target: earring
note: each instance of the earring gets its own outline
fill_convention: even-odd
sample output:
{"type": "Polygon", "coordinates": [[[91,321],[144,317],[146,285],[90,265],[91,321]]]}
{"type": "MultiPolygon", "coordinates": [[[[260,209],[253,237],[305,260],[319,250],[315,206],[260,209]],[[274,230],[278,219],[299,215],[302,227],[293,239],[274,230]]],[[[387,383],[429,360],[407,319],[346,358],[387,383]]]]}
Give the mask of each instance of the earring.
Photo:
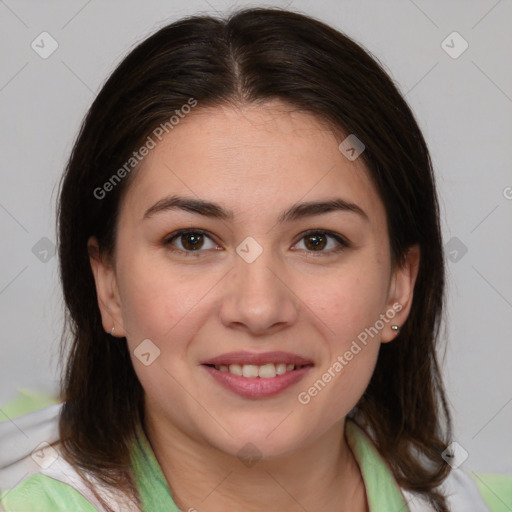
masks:
{"type": "Polygon", "coordinates": [[[110,333],[111,336],[114,336],[114,333],[115,327],[113,326],[110,333]]]}
{"type": "Polygon", "coordinates": [[[391,329],[397,334],[399,333],[400,327],[399,325],[391,325],[391,329]]]}

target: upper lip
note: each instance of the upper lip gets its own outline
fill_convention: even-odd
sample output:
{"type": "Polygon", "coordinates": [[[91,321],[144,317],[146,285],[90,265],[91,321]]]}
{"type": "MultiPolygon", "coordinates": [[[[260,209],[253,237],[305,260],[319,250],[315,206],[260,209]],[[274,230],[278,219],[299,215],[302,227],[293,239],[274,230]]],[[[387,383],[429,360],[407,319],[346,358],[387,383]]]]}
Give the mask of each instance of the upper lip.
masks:
{"type": "Polygon", "coordinates": [[[312,361],[298,355],[286,352],[280,351],[261,353],[254,353],[243,351],[233,352],[220,355],[209,359],[202,362],[202,364],[220,365],[224,365],[228,366],[232,364],[241,364],[239,365],[249,364],[258,365],[258,366],[270,363],[281,363],[299,365],[313,365],[312,361]]]}

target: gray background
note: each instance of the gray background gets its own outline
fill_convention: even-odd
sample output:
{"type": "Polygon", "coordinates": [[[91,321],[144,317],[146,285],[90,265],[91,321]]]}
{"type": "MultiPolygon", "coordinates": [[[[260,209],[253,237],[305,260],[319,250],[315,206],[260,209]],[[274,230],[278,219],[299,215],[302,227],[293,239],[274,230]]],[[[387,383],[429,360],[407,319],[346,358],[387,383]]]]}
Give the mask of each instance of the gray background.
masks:
{"type": "MultiPolygon", "coordinates": [[[[57,269],[57,257],[52,255],[57,184],[86,110],[112,69],[132,47],[160,27],[186,14],[223,12],[231,7],[253,5],[286,6],[323,19],[362,43],[384,64],[415,112],[429,145],[438,179],[445,242],[448,246],[448,326],[449,344],[443,369],[455,422],[455,440],[470,453],[463,467],[476,471],[512,473],[512,263],[512,173],[511,169],[512,95],[512,5],[510,0],[460,1],[321,1],[229,2],[220,0],[156,1],[79,1],[39,2],[0,0],[0,136],[1,154],[0,223],[2,246],[0,264],[0,301],[2,338],[0,342],[0,407],[15,396],[18,388],[55,391],[58,377],[57,350],[62,320],[62,302],[57,269]],[[56,51],[44,60],[30,45],[45,30],[59,43],[56,51]],[[455,30],[470,45],[459,57],[453,59],[441,44],[455,30]]],[[[463,42],[451,36],[443,46],[458,54],[463,42]]]]}

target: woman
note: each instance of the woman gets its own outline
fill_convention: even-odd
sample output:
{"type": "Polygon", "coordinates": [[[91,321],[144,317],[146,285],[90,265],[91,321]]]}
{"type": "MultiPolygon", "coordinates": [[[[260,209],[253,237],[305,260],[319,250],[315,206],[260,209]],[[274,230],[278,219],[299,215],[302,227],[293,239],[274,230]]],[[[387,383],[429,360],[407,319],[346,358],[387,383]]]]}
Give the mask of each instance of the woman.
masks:
{"type": "Polygon", "coordinates": [[[37,475],[29,477],[4,497],[6,510],[200,510],[349,510],[353,512],[393,510],[489,511],[474,482],[449,458],[452,427],[436,353],[444,298],[444,261],[435,183],[427,147],[412,113],[386,73],[366,51],[341,33],[310,17],[278,9],[246,9],[221,20],[205,16],[190,17],[164,27],[135,48],[115,70],[88,111],[61,183],[58,218],[60,270],[72,339],[63,386],[56,457],[37,475]]]}

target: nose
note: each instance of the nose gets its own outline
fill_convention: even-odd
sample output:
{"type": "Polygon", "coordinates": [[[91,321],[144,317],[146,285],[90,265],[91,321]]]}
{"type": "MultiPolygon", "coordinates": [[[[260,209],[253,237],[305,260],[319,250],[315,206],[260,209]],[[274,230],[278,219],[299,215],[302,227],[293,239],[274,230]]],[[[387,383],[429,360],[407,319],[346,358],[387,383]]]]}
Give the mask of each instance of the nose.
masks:
{"type": "Polygon", "coordinates": [[[276,258],[272,258],[271,250],[264,250],[257,259],[249,263],[237,255],[234,262],[235,267],[229,274],[220,311],[220,317],[223,324],[227,327],[246,331],[253,335],[271,334],[292,325],[297,321],[300,301],[294,292],[290,276],[276,258]]]}

